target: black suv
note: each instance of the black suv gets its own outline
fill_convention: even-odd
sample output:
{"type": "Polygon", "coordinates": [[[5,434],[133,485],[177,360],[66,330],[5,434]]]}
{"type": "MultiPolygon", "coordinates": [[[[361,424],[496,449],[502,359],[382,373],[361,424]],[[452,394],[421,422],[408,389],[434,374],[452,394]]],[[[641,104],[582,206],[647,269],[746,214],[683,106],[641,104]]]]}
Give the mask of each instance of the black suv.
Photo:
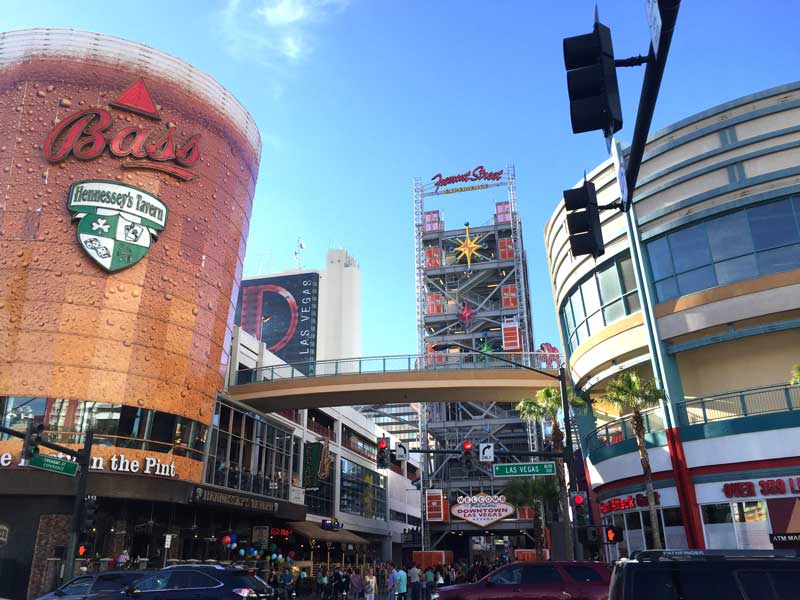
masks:
{"type": "Polygon", "coordinates": [[[252,570],[241,568],[207,564],[174,565],[152,573],[136,581],[120,593],[100,596],[92,600],[123,600],[127,597],[142,600],[238,600],[245,598],[257,600],[275,600],[274,590],[252,570]]]}
{"type": "Polygon", "coordinates": [[[102,594],[123,590],[131,583],[141,578],[147,572],[132,570],[114,570],[80,575],[51,592],[41,597],[37,600],[82,600],[102,594]]]}
{"type": "Polygon", "coordinates": [[[637,553],[632,560],[621,560],[616,563],[612,575],[608,600],[782,600],[797,600],[800,596],[800,554],[794,550],[755,551],[740,550],[676,550],[672,551],[645,551],[637,553]]]}

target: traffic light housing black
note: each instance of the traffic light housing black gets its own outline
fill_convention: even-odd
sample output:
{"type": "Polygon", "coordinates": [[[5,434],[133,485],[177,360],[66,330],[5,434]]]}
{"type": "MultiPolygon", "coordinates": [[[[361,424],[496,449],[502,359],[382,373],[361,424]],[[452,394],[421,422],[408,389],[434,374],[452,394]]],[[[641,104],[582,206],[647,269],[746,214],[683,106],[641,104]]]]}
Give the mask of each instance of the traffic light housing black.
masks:
{"type": "Polygon", "coordinates": [[[24,460],[29,461],[40,453],[39,445],[43,439],[44,425],[41,421],[29,421],[27,425],[26,434],[23,442],[22,457],[24,460]]]}
{"type": "Polygon", "coordinates": [[[624,531],[622,527],[612,526],[606,526],[604,529],[604,539],[605,543],[617,543],[623,541],[624,537],[624,531]]]}
{"type": "Polygon", "coordinates": [[[389,446],[389,438],[385,437],[382,437],[377,439],[377,444],[376,465],[378,469],[388,469],[390,465],[389,446]]]}
{"type": "Polygon", "coordinates": [[[85,498],[83,505],[83,510],[81,524],[81,531],[85,533],[92,531],[96,527],[97,509],[97,503],[96,498],[92,496],[89,496],[85,498]]]}
{"type": "Polygon", "coordinates": [[[570,103],[570,113],[573,133],[602,130],[608,138],[622,128],[623,121],[611,33],[608,27],[596,21],[592,33],[563,39],[563,48],[564,60],[567,71],[568,91],[570,103]]]}
{"type": "Polygon", "coordinates": [[[474,466],[473,443],[469,440],[465,440],[462,444],[462,464],[466,470],[472,470],[474,466]]]}
{"type": "Polygon", "coordinates": [[[586,494],[582,492],[572,492],[570,496],[571,502],[573,508],[576,525],[581,526],[585,525],[588,518],[588,502],[586,494]]]}
{"type": "Polygon", "coordinates": [[[591,255],[596,258],[604,254],[604,247],[595,187],[592,182],[585,180],[581,187],[563,191],[565,207],[567,214],[567,226],[570,245],[573,256],[591,255]]]}
{"type": "Polygon", "coordinates": [[[91,544],[85,543],[81,543],[77,546],[76,553],[76,558],[86,559],[91,557],[92,552],[92,548],[91,544]]]}
{"type": "Polygon", "coordinates": [[[595,526],[591,526],[586,528],[586,543],[593,545],[599,544],[601,542],[600,537],[600,533],[599,529],[595,526]]]}

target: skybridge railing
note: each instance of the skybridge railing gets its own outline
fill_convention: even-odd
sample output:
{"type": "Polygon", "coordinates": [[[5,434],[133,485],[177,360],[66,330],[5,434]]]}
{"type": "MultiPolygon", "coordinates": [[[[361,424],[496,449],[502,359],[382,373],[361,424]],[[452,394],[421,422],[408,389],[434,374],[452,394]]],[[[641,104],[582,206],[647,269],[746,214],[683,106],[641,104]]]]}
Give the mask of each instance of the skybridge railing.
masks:
{"type": "Polygon", "coordinates": [[[560,354],[543,352],[519,353],[494,353],[490,355],[462,352],[440,352],[431,354],[398,355],[353,358],[333,360],[297,362],[237,371],[237,385],[311,377],[429,371],[448,370],[521,369],[504,361],[500,358],[543,370],[557,370],[563,358],[560,354]]]}

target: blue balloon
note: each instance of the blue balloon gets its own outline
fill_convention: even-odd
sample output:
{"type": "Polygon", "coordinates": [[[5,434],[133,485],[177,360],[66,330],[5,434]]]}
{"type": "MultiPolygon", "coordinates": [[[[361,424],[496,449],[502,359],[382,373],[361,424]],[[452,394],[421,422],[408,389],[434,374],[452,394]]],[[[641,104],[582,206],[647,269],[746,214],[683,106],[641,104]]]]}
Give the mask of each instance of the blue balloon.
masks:
{"type": "Polygon", "coordinates": [[[232,533],[230,536],[232,542],[236,542],[238,540],[238,536],[236,533],[232,533]]]}
{"type": "Polygon", "coordinates": [[[278,555],[275,553],[274,552],[271,556],[272,560],[278,559],[277,558],[278,555]]]}
{"type": "Polygon", "coordinates": [[[243,548],[241,549],[239,549],[239,555],[241,556],[245,556],[245,549],[243,548]]]}

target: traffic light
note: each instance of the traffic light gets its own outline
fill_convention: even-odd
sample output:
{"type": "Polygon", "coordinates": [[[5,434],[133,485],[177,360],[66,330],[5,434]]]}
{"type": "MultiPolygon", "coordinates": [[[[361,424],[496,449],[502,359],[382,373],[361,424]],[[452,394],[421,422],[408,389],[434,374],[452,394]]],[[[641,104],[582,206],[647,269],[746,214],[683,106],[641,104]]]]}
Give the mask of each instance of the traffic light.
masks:
{"type": "Polygon", "coordinates": [[[605,543],[617,543],[623,541],[624,537],[624,532],[622,527],[612,526],[605,526],[604,531],[605,543]]]}
{"type": "Polygon", "coordinates": [[[93,530],[96,526],[97,506],[96,496],[87,496],[84,501],[81,527],[81,531],[85,533],[93,530]]]}
{"type": "Polygon", "coordinates": [[[91,545],[87,543],[82,543],[78,545],[76,552],[77,558],[87,558],[91,556],[91,545]]]}
{"type": "Polygon", "coordinates": [[[385,437],[382,437],[377,439],[377,444],[376,465],[378,469],[388,469],[390,465],[389,450],[389,438],[385,437]]]}
{"type": "Polygon", "coordinates": [[[40,453],[39,445],[43,438],[44,424],[39,421],[29,421],[27,427],[22,450],[22,458],[27,461],[31,460],[40,453]]]}
{"type": "Polygon", "coordinates": [[[623,121],[610,28],[596,21],[592,33],[563,39],[563,48],[564,60],[567,71],[568,92],[570,103],[570,113],[573,133],[602,130],[608,138],[622,128],[623,121]]]}
{"type": "Polygon", "coordinates": [[[563,191],[565,207],[567,214],[567,226],[571,250],[574,257],[585,255],[590,255],[596,258],[604,254],[604,247],[595,187],[593,183],[585,180],[581,187],[563,191]]]}
{"type": "Polygon", "coordinates": [[[583,526],[587,524],[588,517],[587,512],[588,506],[586,494],[582,492],[572,492],[570,495],[576,523],[579,526],[583,526]]]}
{"type": "Polygon", "coordinates": [[[472,470],[474,466],[473,447],[473,443],[469,440],[465,440],[462,445],[462,463],[465,469],[472,470]]]}

